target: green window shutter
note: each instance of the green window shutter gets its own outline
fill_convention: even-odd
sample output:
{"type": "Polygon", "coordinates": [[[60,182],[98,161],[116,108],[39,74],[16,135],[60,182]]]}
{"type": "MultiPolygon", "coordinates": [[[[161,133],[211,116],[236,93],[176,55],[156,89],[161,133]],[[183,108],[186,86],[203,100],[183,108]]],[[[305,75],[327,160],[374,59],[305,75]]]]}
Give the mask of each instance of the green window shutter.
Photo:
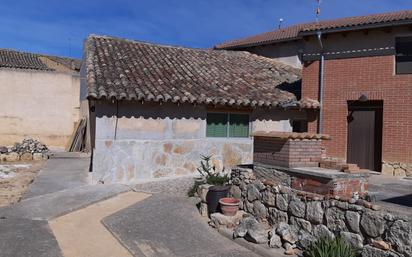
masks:
{"type": "Polygon", "coordinates": [[[249,135],[249,115],[245,114],[230,114],[229,116],[230,122],[229,133],[229,137],[248,137],[249,135]]]}
{"type": "Polygon", "coordinates": [[[226,113],[207,113],[207,127],[206,136],[209,137],[227,137],[228,116],[226,113]]]}

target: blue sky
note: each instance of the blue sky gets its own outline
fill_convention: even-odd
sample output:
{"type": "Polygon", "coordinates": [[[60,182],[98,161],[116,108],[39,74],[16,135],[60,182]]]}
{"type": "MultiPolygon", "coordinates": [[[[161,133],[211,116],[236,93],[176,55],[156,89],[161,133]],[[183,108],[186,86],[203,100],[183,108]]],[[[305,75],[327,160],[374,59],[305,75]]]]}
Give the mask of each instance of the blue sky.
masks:
{"type": "MultiPolygon", "coordinates": [[[[227,40],[239,38],[271,30],[277,27],[279,17],[284,19],[284,26],[302,22],[313,21],[316,4],[316,0],[110,0],[1,0],[0,33],[0,48],[10,48],[19,50],[81,58],[83,41],[89,34],[104,34],[158,43],[202,48],[206,48],[227,40]]],[[[408,9],[412,9],[412,0],[322,0],[322,7],[321,18],[325,19],[408,9]]]]}

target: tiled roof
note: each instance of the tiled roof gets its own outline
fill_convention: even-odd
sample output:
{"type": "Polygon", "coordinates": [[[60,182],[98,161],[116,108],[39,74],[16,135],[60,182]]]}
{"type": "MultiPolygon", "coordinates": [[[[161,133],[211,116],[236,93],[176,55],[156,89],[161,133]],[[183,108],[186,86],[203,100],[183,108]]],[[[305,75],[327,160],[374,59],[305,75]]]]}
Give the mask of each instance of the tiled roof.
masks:
{"type": "Polygon", "coordinates": [[[50,67],[41,59],[42,57],[47,58],[64,66],[75,71],[80,71],[80,60],[76,59],[55,56],[51,56],[17,51],[9,49],[0,49],[0,68],[30,69],[37,70],[53,71],[54,69],[50,67]]]}
{"type": "Polygon", "coordinates": [[[399,21],[408,21],[408,20],[412,21],[412,10],[405,10],[403,11],[393,12],[376,14],[364,16],[358,16],[342,18],[338,19],[321,21],[320,23],[313,23],[305,27],[302,31],[309,31],[324,30],[342,28],[346,28],[353,29],[354,27],[361,26],[379,24],[384,24],[391,23],[399,21]]]}
{"type": "Polygon", "coordinates": [[[307,33],[319,30],[342,29],[346,29],[351,30],[361,26],[376,25],[387,25],[395,22],[410,21],[412,24],[412,10],[406,10],[404,11],[394,12],[361,16],[350,17],[337,19],[320,21],[319,23],[314,22],[299,24],[276,30],[236,40],[228,41],[214,47],[218,49],[231,49],[248,47],[261,45],[284,41],[294,40],[300,38],[301,33],[307,33]]]}
{"type": "Polygon", "coordinates": [[[76,59],[64,57],[54,56],[43,56],[45,57],[63,65],[68,68],[76,71],[80,71],[81,65],[81,61],[80,59],[76,59]]]}
{"type": "Polygon", "coordinates": [[[159,102],[170,102],[249,106],[281,106],[285,104],[289,106],[300,106],[294,94],[276,88],[281,85],[300,83],[300,70],[273,60],[245,52],[226,51],[207,49],[195,49],[179,47],[165,46],[105,36],[90,35],[86,42],[86,63],[88,98],[93,99],[141,100],[159,102]]]}
{"type": "Polygon", "coordinates": [[[260,45],[268,44],[276,42],[298,39],[298,34],[306,24],[299,24],[284,28],[259,34],[252,36],[240,39],[228,41],[217,45],[213,48],[220,49],[231,49],[249,47],[260,45]]]}

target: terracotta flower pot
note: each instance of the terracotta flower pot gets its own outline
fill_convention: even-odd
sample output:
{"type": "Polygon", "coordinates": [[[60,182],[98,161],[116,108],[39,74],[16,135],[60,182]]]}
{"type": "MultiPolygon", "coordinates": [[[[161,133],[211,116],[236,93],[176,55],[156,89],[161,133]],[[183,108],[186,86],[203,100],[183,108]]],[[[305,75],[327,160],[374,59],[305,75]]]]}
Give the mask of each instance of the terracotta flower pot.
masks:
{"type": "Polygon", "coordinates": [[[239,200],[235,198],[221,198],[219,201],[222,213],[227,216],[232,216],[236,215],[236,214],[239,209],[240,200],[239,200]]]}

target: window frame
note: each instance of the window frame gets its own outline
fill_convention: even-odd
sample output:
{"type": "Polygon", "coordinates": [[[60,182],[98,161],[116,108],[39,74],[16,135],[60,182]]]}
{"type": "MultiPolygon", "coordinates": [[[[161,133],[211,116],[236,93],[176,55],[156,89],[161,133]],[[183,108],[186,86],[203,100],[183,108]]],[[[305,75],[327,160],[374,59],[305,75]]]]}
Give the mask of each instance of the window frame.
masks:
{"type": "MultiPolygon", "coordinates": [[[[399,73],[398,70],[398,60],[397,62],[398,57],[398,53],[397,40],[401,38],[410,38],[412,42],[412,34],[405,34],[403,35],[396,35],[394,38],[394,71],[394,75],[412,75],[412,68],[411,66],[411,71],[406,73],[399,73]]],[[[412,50],[411,51],[412,53],[412,50]]]]}
{"type": "Polygon", "coordinates": [[[251,116],[249,112],[236,112],[230,111],[232,112],[224,111],[219,111],[215,110],[217,111],[207,111],[206,116],[206,122],[205,137],[208,138],[226,138],[241,139],[245,139],[250,138],[251,134],[251,116]],[[207,116],[209,113],[212,114],[225,114],[227,118],[226,127],[226,136],[208,136],[207,133],[207,129],[208,123],[207,116]],[[248,135],[244,137],[238,137],[230,136],[230,115],[234,115],[232,114],[241,115],[247,115],[248,119],[248,135]]]}

